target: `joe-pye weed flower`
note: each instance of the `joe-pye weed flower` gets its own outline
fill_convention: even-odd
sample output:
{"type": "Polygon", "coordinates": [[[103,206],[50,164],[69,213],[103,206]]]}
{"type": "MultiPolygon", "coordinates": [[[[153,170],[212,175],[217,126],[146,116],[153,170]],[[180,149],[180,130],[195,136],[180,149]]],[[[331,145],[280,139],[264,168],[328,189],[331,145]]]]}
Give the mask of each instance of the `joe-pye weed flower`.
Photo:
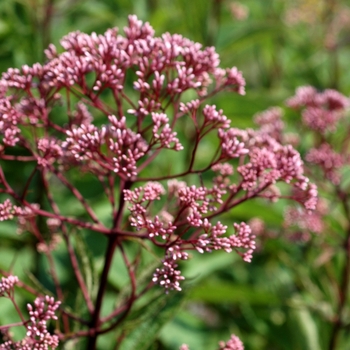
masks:
{"type": "MultiPolygon", "coordinates": [[[[249,200],[268,197],[272,190],[276,200],[279,195],[296,200],[308,210],[314,210],[317,202],[317,189],[304,174],[303,162],[298,152],[289,144],[285,145],[261,123],[260,129],[241,130],[236,128],[220,108],[210,103],[210,98],[222,92],[244,94],[245,82],[241,72],[236,67],[224,69],[219,67],[219,56],[213,47],[205,47],[179,35],[166,33],[156,36],[150,25],[130,15],[128,26],[124,28],[125,35],[118,34],[117,28],[107,30],[104,34],[70,33],[61,40],[62,53],[52,44],[46,51],[47,63],[8,69],[0,81],[0,106],[1,162],[7,166],[0,168],[1,191],[6,198],[0,207],[0,221],[17,217],[22,227],[34,236],[41,253],[47,256],[57,299],[61,302],[59,316],[61,321],[56,331],[59,341],[81,337],[89,338],[88,349],[95,349],[97,337],[119,326],[131,310],[134,302],[155,284],[161,286],[167,294],[172,290],[181,291],[184,279],[181,270],[181,263],[198,253],[205,254],[218,250],[237,253],[247,262],[251,261],[255,248],[255,237],[247,223],[239,222],[229,226],[219,221],[220,215],[249,200]],[[86,230],[108,240],[103,267],[95,294],[88,288],[71,231],[83,236],[86,230]],[[85,316],[74,317],[65,307],[66,293],[58,277],[53,253],[57,244],[49,244],[53,236],[57,243],[57,234],[61,235],[76,280],[86,305],[85,316]],[[130,279],[130,292],[123,305],[114,309],[106,316],[101,312],[113,258],[120,251],[130,279]],[[76,175],[93,178],[103,190],[112,215],[108,223],[98,216],[92,201],[87,200],[78,188],[76,175]],[[157,254],[161,253],[161,263],[146,284],[137,279],[141,254],[131,255],[125,248],[131,239],[136,246],[142,241],[157,254]],[[56,186],[67,189],[85,212],[75,217],[67,213],[55,190],[56,186]],[[31,165],[32,173],[18,186],[9,181],[7,171],[10,162],[31,165]],[[32,190],[34,175],[40,178],[44,199],[41,203],[33,202],[32,190]],[[274,189],[279,182],[287,183],[291,193],[280,193],[274,189]],[[203,146],[212,142],[212,152],[203,158],[203,146]],[[70,320],[78,324],[80,331],[72,333],[70,320]],[[293,196],[297,192],[304,195],[293,196]]],[[[40,333],[44,326],[40,321],[28,330],[29,334],[40,333]]],[[[47,296],[45,300],[57,311],[58,304],[47,296]]]]}

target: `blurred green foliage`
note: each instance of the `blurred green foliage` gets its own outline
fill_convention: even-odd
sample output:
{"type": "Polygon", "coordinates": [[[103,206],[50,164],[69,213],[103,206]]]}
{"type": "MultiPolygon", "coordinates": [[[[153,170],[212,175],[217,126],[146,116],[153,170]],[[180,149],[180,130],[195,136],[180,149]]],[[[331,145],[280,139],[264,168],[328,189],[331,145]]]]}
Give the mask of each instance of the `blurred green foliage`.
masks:
{"type": "MultiPolygon", "coordinates": [[[[226,93],[212,100],[233,120],[233,125],[241,128],[252,127],[252,115],[275,104],[281,104],[299,85],[312,85],[320,89],[335,88],[346,94],[350,92],[350,72],[348,68],[350,53],[350,8],[345,1],[317,0],[248,0],[240,2],[225,0],[134,0],[0,0],[0,71],[44,61],[43,51],[51,42],[58,46],[61,37],[72,31],[103,33],[107,28],[117,26],[122,30],[127,21],[127,14],[135,14],[144,21],[149,21],[159,35],[164,32],[178,33],[207,45],[214,45],[221,57],[221,66],[236,66],[242,71],[247,81],[247,95],[243,97],[226,93]]],[[[313,265],[320,254],[322,243],[315,238],[309,243],[292,243],[281,238],[265,240],[250,265],[245,263],[233,254],[196,255],[182,267],[188,279],[188,297],[185,302],[180,296],[151,295],[146,304],[137,305],[136,313],[130,316],[126,326],[131,335],[121,348],[126,350],[135,349],[178,349],[182,342],[189,344],[191,349],[215,349],[219,340],[227,340],[232,332],[242,339],[246,350],[324,350],[331,330],[325,319],[331,318],[336,297],[326,278],[323,278],[324,270],[313,265]],[[159,332],[157,343],[150,345],[149,338],[159,332]],[[172,321],[167,322],[180,305],[181,309],[172,321]],[[145,314],[136,323],[132,320],[138,314],[145,314]]],[[[13,272],[21,278],[27,278],[30,271],[35,272],[38,279],[48,290],[52,288],[45,261],[37,256],[30,247],[35,245],[30,236],[17,237],[14,223],[7,222],[0,225],[0,268],[8,270],[13,263],[13,272]],[[23,238],[28,244],[23,247],[23,238]]],[[[269,226],[276,230],[281,226],[284,202],[269,206],[262,202],[257,201],[236,209],[224,218],[229,222],[245,220],[255,217],[264,219],[269,226]]],[[[91,251],[92,257],[80,257],[84,272],[92,288],[103,263],[102,259],[107,242],[91,235],[76,245],[87,245],[91,251]]],[[[127,273],[121,268],[120,257],[115,256],[115,267],[109,281],[112,291],[107,296],[107,307],[121,300],[129,283],[127,273]]],[[[92,178],[83,177],[78,188],[95,206],[98,214],[108,220],[109,214],[103,201],[99,200],[101,190],[92,178]]],[[[59,249],[56,256],[60,278],[68,290],[74,291],[75,285],[71,283],[72,275],[67,266],[67,256],[59,249]]],[[[61,193],[59,188],[57,196],[71,215],[81,215],[81,209],[67,191],[61,193]]],[[[10,304],[1,300],[0,324],[19,321],[13,314],[10,304]]],[[[338,349],[349,349],[350,339],[344,332],[338,349]]],[[[152,274],[151,259],[145,257],[145,278],[152,274]]],[[[100,342],[101,349],[115,340],[117,335],[113,334],[100,342]]],[[[339,276],[342,256],[338,256],[339,264],[334,264],[332,274],[339,276]]],[[[78,349],[73,341],[64,349],[78,349]]],[[[83,300],[75,300],[77,311],[83,300]]],[[[32,170],[28,167],[20,170],[29,174],[32,170]]],[[[13,180],[15,184],[17,175],[14,167],[13,180]]],[[[22,294],[23,301],[28,301],[28,295],[22,294]]],[[[337,230],[337,219],[332,226],[337,230]]]]}

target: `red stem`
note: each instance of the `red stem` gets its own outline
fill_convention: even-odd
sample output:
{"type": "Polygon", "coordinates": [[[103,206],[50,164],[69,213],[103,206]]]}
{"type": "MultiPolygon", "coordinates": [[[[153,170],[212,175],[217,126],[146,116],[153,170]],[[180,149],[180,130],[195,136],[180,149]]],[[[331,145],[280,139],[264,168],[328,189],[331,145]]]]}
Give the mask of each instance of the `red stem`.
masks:
{"type": "MultiPolygon", "coordinates": [[[[90,328],[90,333],[88,345],[87,350],[96,350],[97,338],[99,334],[98,330],[101,324],[100,314],[102,306],[103,300],[107,285],[108,280],[108,276],[112,263],[116,247],[120,244],[120,235],[114,234],[108,236],[108,245],[107,250],[105,256],[105,261],[100,281],[100,284],[95,304],[95,309],[91,319],[90,328]]],[[[118,210],[114,219],[113,228],[119,227],[122,221],[125,202],[123,192],[123,190],[131,188],[132,182],[127,182],[121,181],[120,186],[120,190],[119,205],[118,210]]]]}

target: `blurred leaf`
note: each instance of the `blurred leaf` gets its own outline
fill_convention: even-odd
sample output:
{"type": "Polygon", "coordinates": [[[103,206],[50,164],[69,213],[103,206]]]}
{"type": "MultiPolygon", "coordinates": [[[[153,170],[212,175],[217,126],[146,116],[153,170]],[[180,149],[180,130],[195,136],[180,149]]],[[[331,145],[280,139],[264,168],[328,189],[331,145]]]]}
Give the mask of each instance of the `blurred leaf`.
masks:
{"type": "MultiPolygon", "coordinates": [[[[225,339],[226,335],[221,335],[219,328],[214,331],[208,331],[204,320],[193,313],[193,309],[189,310],[188,304],[194,304],[193,301],[185,304],[181,311],[176,316],[173,320],[167,323],[162,329],[159,336],[165,346],[170,349],[174,349],[178,350],[181,344],[187,344],[190,349],[216,349],[219,340],[225,339]]],[[[208,323],[212,315],[209,313],[204,316],[208,319],[208,323]]]]}
{"type": "Polygon", "coordinates": [[[271,40],[271,37],[280,37],[284,30],[284,26],[280,23],[279,23],[264,20],[264,21],[251,20],[253,21],[247,21],[238,27],[231,23],[227,22],[222,25],[219,38],[217,44],[218,49],[224,54],[226,49],[229,52],[235,52],[241,54],[244,49],[252,45],[259,44],[263,44],[267,40],[271,40]]]}
{"type": "MultiPolygon", "coordinates": [[[[156,260],[150,264],[142,269],[140,273],[136,276],[138,283],[138,285],[143,287],[148,284],[151,280],[154,272],[157,267],[159,266],[159,262],[156,260]]],[[[113,309],[115,309],[123,305],[129,296],[131,292],[131,287],[130,283],[128,283],[123,286],[123,288],[119,291],[117,297],[115,294],[113,297],[113,309]]],[[[145,303],[142,298],[139,302],[145,303]]],[[[113,280],[108,280],[113,283],[113,280]]]]}
{"type": "Polygon", "coordinates": [[[32,273],[28,271],[26,273],[29,279],[32,283],[37,291],[43,295],[45,295],[54,296],[52,292],[44,286],[44,284],[32,273]]]}
{"type": "Polygon", "coordinates": [[[7,21],[0,20],[0,38],[6,35],[6,33],[7,35],[10,29],[9,26],[6,22],[7,21]]]}
{"type": "Polygon", "coordinates": [[[74,235],[77,256],[80,262],[81,267],[88,293],[93,299],[97,293],[98,285],[98,278],[96,270],[94,264],[95,262],[91,252],[87,244],[84,239],[83,235],[79,234],[74,235]]]}
{"type": "Polygon", "coordinates": [[[220,252],[214,252],[211,254],[203,254],[195,253],[193,259],[187,261],[183,265],[184,274],[187,280],[192,283],[197,284],[201,281],[215,272],[228,266],[233,266],[233,264],[237,259],[241,259],[235,254],[227,254],[220,252]]]}
{"type": "Polygon", "coordinates": [[[142,311],[142,317],[137,322],[133,321],[133,326],[129,325],[129,332],[126,339],[121,343],[120,348],[122,350],[146,350],[151,346],[159,332],[166,322],[168,322],[177,312],[185,298],[186,293],[182,292],[172,292],[168,294],[162,294],[151,303],[148,304],[142,311]]]}
{"type": "Polygon", "coordinates": [[[194,300],[213,303],[215,304],[230,303],[238,303],[245,302],[254,305],[280,305],[282,302],[281,298],[277,295],[265,291],[253,289],[251,286],[243,285],[235,285],[232,283],[227,283],[219,281],[214,284],[205,284],[194,287],[189,297],[189,300],[194,300]]]}
{"type": "Polygon", "coordinates": [[[316,323],[312,317],[309,311],[305,309],[295,309],[290,311],[291,316],[294,321],[293,326],[294,339],[297,340],[298,349],[303,350],[322,350],[319,339],[319,331],[316,323]]]}

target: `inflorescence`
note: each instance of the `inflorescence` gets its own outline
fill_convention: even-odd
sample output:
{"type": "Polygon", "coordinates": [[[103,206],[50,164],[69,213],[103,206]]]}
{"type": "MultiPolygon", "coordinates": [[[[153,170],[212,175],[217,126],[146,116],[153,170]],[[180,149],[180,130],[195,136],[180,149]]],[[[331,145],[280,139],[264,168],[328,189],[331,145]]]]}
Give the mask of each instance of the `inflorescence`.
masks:
{"type": "MultiPolygon", "coordinates": [[[[69,225],[79,229],[88,229],[102,235],[119,237],[119,245],[124,239],[135,238],[145,240],[164,252],[161,266],[154,273],[152,281],[167,290],[181,290],[182,277],[179,262],[188,259],[190,251],[205,253],[217,250],[234,251],[249,263],[255,249],[255,237],[247,223],[233,223],[233,230],[217,219],[220,215],[253,198],[262,198],[275,201],[280,197],[296,200],[308,211],[315,210],[317,203],[317,189],[304,174],[303,161],[291,144],[282,142],[281,134],[283,127],[277,108],[260,115],[256,120],[259,129],[242,130],[231,126],[231,121],[222,111],[207,100],[221,92],[244,94],[245,82],[242,74],[236,67],[225,69],[219,67],[219,56],[213,47],[206,48],[180,35],[165,33],[158,38],[150,25],[131,15],[123,37],[116,29],[109,29],[102,35],[73,32],[62,39],[62,53],[52,44],[46,51],[47,63],[7,70],[0,81],[0,130],[1,140],[0,159],[7,162],[16,161],[29,162],[41,176],[49,206],[31,202],[28,190],[31,180],[26,179],[24,189],[12,188],[7,180],[4,168],[0,168],[1,192],[9,196],[0,206],[0,221],[18,217],[22,227],[33,233],[41,247],[50,247],[36,226],[35,217],[45,218],[49,229],[54,220],[56,231],[69,225]],[[75,170],[82,176],[88,173],[102,183],[113,213],[112,226],[108,227],[96,215],[93,208],[77,189],[70,175],[75,170]],[[87,213],[84,218],[65,215],[51,192],[52,179],[69,189],[87,213]],[[172,165],[172,152],[186,154],[183,164],[172,165]],[[202,146],[212,140],[212,153],[203,158],[202,146]],[[289,185],[290,192],[281,194],[276,186],[280,181],[289,185]],[[115,187],[117,191],[118,204],[115,199],[115,187]]],[[[305,108],[303,119],[306,124],[322,131],[332,127],[340,117],[338,112],[345,102],[331,90],[319,96],[312,88],[305,88],[289,101],[290,106],[305,108]]],[[[331,153],[326,144],[321,149],[309,152],[308,159],[321,165],[332,180],[337,181],[337,176],[328,170],[330,162],[333,170],[343,162],[337,155],[330,155],[326,163],[318,152],[331,153]]],[[[47,337],[44,327],[45,317],[31,325],[28,336],[47,337]]],[[[45,298],[47,310],[56,310],[59,304],[45,298]]],[[[42,300],[36,300],[35,309],[43,309],[42,300]]],[[[38,313],[30,306],[29,313],[38,313]]],[[[226,345],[225,349],[240,347],[226,345]]],[[[64,234],[66,244],[70,238],[64,234]]],[[[49,248],[40,250],[48,254],[49,248]]]]}

